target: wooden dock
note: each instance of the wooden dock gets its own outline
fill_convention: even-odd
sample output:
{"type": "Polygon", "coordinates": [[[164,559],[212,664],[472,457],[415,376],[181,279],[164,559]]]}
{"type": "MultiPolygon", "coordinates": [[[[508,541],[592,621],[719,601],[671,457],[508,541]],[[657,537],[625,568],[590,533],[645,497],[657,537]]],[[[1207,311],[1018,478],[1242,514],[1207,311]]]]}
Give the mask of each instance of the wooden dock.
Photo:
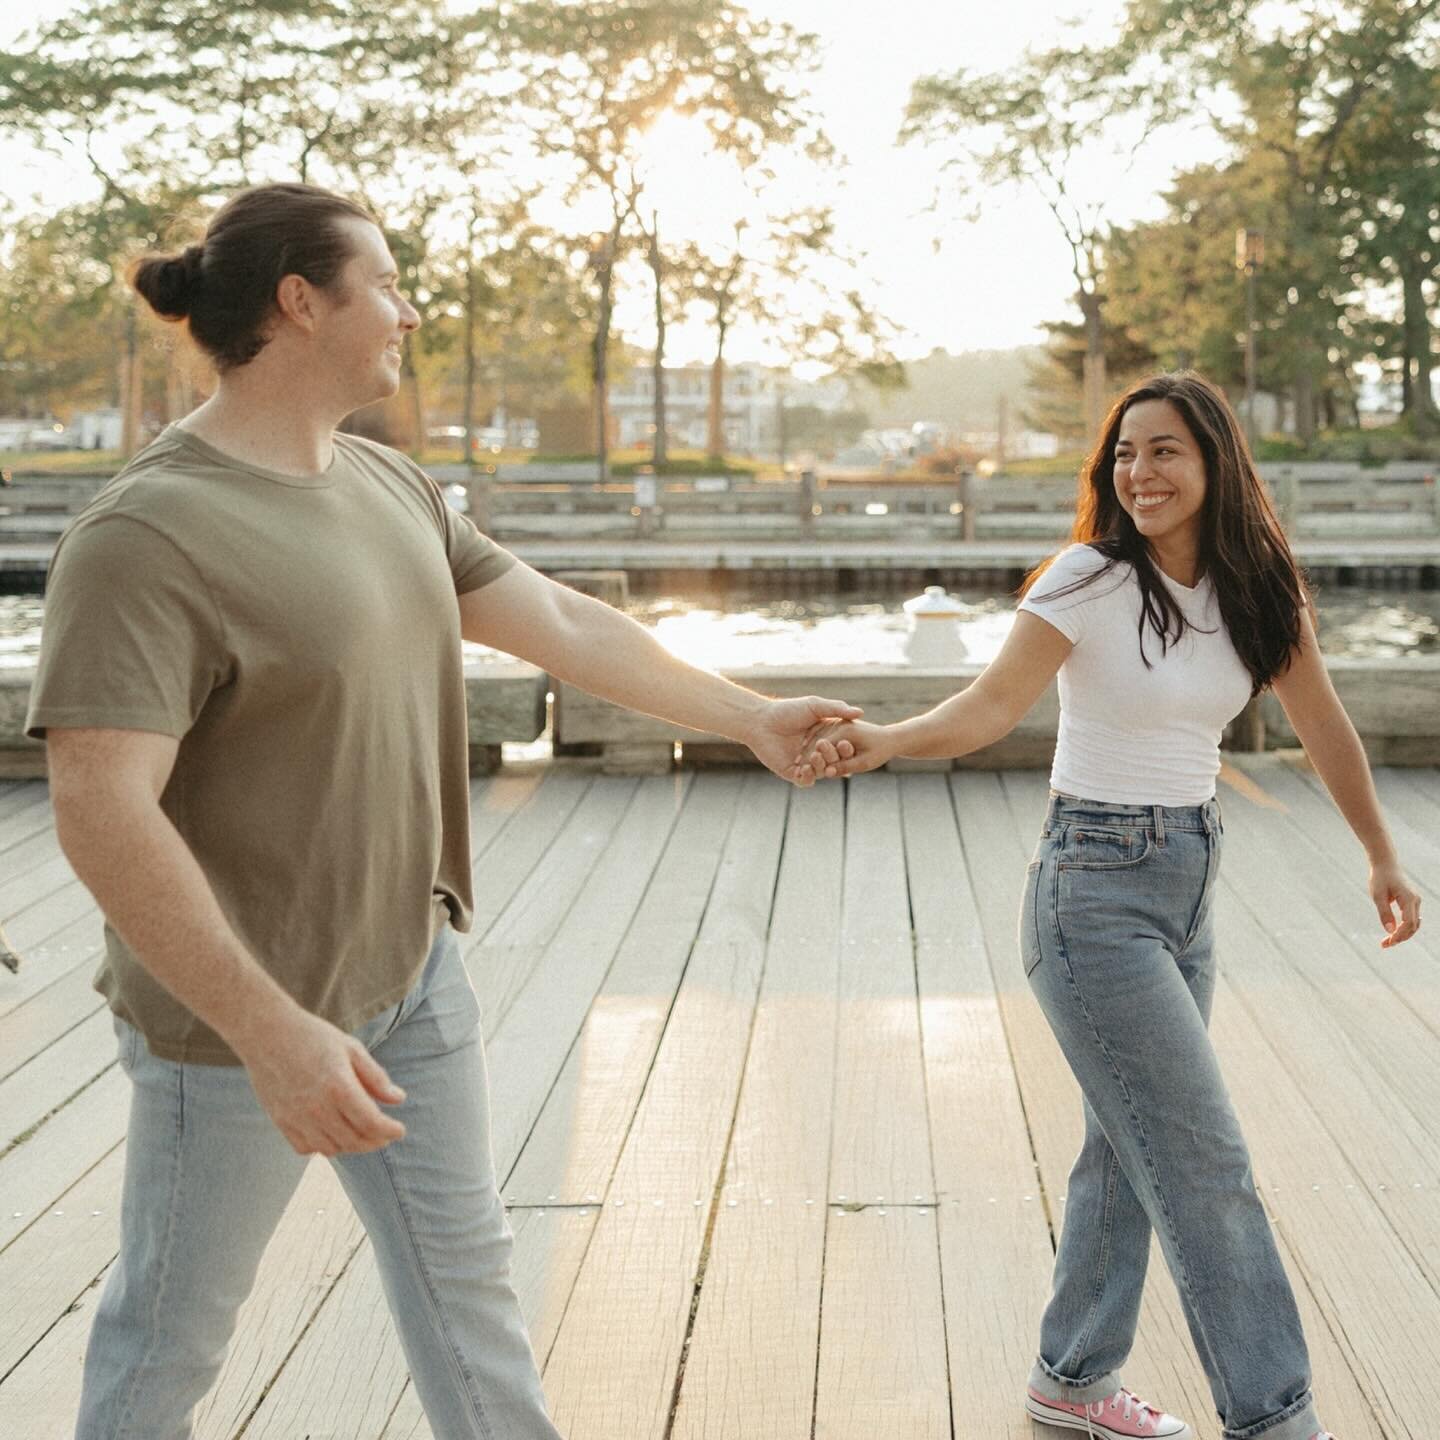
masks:
{"type": "MultiPolygon", "coordinates": [[[[1022,977],[1014,942],[1020,888],[1046,794],[1038,773],[879,774],[798,793],[755,771],[611,779],[567,761],[475,780],[472,817],[479,909],[465,952],[485,1012],[498,1159],[517,1240],[517,1280],[558,1425],[571,1440],[999,1440],[1038,1436],[1020,1408],[1080,1123],[1078,1094],[1022,977]]],[[[1310,1337],[1322,1416],[1343,1440],[1431,1440],[1440,1278],[1440,946],[1429,936],[1382,953],[1358,848],[1311,775],[1289,758],[1232,756],[1221,794],[1229,835],[1219,903],[1223,968],[1213,1025],[1310,1337]]],[[[0,1436],[52,1440],[71,1435],[83,1347],[99,1283],[113,1259],[127,1097],[106,1014],[88,985],[100,939],[98,915],[58,850],[44,784],[0,784],[0,920],[26,962],[0,989],[0,1436]]],[[[202,1440],[421,1440],[429,1435],[387,1318],[370,1252],[328,1166],[316,1161],[275,1237],[222,1377],[197,1416],[202,1440]]],[[[1156,1255],[1129,1384],[1216,1437],[1219,1429],[1169,1280],[1156,1255]]],[[[1376,777],[1403,854],[1432,906],[1440,906],[1440,770],[1405,770],[1376,777]]]]}

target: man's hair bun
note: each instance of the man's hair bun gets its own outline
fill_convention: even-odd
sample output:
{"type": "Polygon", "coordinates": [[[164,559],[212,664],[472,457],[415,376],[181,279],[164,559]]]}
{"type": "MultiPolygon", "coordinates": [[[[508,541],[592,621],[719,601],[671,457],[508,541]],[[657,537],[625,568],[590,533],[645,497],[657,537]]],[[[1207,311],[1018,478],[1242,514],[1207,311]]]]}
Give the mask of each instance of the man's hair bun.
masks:
{"type": "Polygon", "coordinates": [[[137,261],[131,272],[131,283],[158,315],[171,319],[182,319],[190,314],[201,282],[204,251],[203,245],[189,245],[178,255],[149,255],[137,261]]]}

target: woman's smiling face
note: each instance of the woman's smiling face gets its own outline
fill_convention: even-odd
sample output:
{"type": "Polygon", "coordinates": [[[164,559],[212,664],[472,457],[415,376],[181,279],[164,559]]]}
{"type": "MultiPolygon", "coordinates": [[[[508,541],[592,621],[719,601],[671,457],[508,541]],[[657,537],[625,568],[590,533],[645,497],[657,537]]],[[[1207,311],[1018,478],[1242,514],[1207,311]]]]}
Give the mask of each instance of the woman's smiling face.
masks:
{"type": "Polygon", "coordinates": [[[1193,552],[1199,540],[1200,518],[1208,484],[1204,460],[1199,445],[1177,407],[1168,400],[1152,399],[1136,403],[1124,413],[1114,453],[1113,482],[1117,498],[1143,538],[1163,551],[1183,549],[1193,552]]]}

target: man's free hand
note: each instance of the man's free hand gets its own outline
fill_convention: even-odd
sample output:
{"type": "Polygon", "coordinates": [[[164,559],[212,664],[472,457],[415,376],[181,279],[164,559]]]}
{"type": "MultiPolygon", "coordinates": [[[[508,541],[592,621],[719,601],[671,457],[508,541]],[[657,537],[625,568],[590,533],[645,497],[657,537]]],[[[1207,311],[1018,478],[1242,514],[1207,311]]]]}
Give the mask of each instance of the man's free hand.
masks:
{"type": "Polygon", "coordinates": [[[770,700],[760,709],[745,741],[759,760],[776,775],[800,786],[811,785],[816,778],[807,757],[816,731],[831,721],[857,719],[864,713],[860,708],[841,702],[816,696],[770,700]]]}
{"type": "Polygon", "coordinates": [[[399,1105],[405,1094],[357,1039],[297,1006],[266,1032],[264,1040],[237,1050],[262,1106],[297,1153],[329,1156],[371,1152],[405,1136],[405,1126],[379,1109],[381,1104],[399,1105]]]}

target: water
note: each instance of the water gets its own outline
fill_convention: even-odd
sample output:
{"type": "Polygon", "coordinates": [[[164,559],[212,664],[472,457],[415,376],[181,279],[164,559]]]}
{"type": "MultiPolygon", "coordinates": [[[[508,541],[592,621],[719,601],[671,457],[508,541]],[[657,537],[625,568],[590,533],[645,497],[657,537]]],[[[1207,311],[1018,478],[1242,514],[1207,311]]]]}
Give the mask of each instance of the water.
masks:
{"type": "MultiPolygon", "coordinates": [[[[626,611],[652,628],[670,651],[706,668],[801,665],[904,664],[908,623],[898,596],[876,592],[793,599],[753,595],[738,590],[723,597],[645,597],[632,600],[626,611]]],[[[1377,658],[1440,654],[1440,591],[1333,589],[1319,595],[1321,648],[1329,655],[1377,658]]],[[[960,591],[957,596],[967,608],[959,623],[970,661],[982,663],[994,657],[1009,631],[1014,615],[1012,596],[960,591]]],[[[0,668],[32,666],[38,650],[44,600],[37,596],[0,596],[0,668]]],[[[493,652],[466,646],[475,659],[493,652]]]]}

